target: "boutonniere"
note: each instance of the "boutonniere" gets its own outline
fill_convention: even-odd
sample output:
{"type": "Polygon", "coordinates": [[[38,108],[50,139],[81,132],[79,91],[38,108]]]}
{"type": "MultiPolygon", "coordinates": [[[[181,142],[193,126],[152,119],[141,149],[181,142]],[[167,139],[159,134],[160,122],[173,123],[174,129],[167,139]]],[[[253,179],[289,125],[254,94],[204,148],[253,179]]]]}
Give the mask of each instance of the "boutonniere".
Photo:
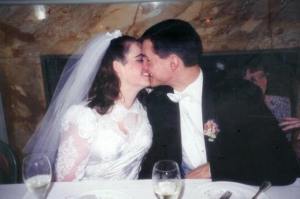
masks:
{"type": "Polygon", "coordinates": [[[204,125],[204,135],[207,136],[209,141],[212,142],[216,139],[217,136],[220,131],[217,124],[214,120],[208,120],[204,125]]]}

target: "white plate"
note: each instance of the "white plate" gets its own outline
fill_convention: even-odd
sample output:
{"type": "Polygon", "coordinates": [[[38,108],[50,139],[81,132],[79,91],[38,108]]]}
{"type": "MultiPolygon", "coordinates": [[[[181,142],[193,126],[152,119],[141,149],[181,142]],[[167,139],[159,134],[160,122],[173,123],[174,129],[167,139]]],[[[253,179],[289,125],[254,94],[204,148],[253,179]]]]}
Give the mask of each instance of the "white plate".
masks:
{"type": "Polygon", "coordinates": [[[90,191],[80,195],[78,198],[79,199],[132,199],[132,197],[128,194],[127,193],[115,190],[107,189],[102,189],[104,190],[100,190],[90,191]]]}
{"type": "MultiPolygon", "coordinates": [[[[206,183],[197,187],[194,191],[193,194],[193,198],[210,199],[217,199],[221,197],[221,195],[227,191],[231,191],[232,193],[232,197],[231,195],[230,199],[248,199],[250,198],[257,192],[258,188],[256,189],[250,186],[243,184],[233,182],[223,181],[220,181],[216,182],[212,182],[206,183]]],[[[258,198],[259,199],[270,199],[263,193],[261,193],[258,198]]]]}

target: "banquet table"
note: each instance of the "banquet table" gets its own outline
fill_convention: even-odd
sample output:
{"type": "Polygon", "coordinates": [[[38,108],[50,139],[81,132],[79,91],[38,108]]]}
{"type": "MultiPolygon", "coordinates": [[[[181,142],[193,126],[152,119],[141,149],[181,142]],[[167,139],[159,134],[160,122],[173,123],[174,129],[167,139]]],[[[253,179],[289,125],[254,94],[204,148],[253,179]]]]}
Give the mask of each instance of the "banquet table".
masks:
{"type": "MultiPolygon", "coordinates": [[[[152,188],[152,184],[151,180],[128,180],[112,181],[104,180],[102,181],[71,182],[54,182],[52,183],[48,194],[47,199],[66,199],[77,198],[84,193],[91,193],[98,190],[109,190],[125,194],[121,199],[155,199],[155,197],[152,188]]],[[[293,184],[286,186],[273,186],[264,194],[270,199],[300,199],[300,177],[293,184]]],[[[25,199],[34,198],[32,193],[28,192],[24,184],[9,184],[5,185],[0,185],[0,199],[25,199]]],[[[215,183],[208,180],[184,180],[184,188],[183,193],[181,199],[200,199],[197,194],[197,191],[202,187],[208,183],[215,183]]],[[[259,188],[255,186],[248,186],[255,191],[259,188]]]]}

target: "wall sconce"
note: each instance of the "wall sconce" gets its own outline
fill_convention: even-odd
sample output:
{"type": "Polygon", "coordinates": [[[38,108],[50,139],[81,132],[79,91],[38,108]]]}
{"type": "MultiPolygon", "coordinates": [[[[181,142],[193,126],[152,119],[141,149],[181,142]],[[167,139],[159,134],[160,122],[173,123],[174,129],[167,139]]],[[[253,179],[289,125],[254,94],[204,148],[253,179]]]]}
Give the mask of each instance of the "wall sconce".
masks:
{"type": "Polygon", "coordinates": [[[46,19],[47,15],[46,13],[46,9],[44,5],[34,5],[34,13],[36,17],[38,20],[42,20],[46,19]]]}

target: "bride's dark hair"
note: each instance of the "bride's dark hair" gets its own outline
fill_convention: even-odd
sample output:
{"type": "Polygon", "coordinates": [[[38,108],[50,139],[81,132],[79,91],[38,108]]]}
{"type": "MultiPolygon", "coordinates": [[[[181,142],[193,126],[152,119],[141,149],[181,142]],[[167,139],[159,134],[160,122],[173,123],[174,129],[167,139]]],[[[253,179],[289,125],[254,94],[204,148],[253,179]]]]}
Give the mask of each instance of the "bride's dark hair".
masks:
{"type": "Polygon", "coordinates": [[[115,100],[119,97],[120,91],[120,81],[118,76],[113,68],[113,61],[120,61],[123,63],[127,62],[126,58],[126,54],[127,54],[132,43],[138,42],[137,39],[130,36],[122,36],[115,39],[111,40],[110,44],[108,48],[103,57],[101,65],[98,71],[92,86],[89,92],[89,98],[90,102],[89,102],[88,106],[95,109],[100,114],[105,114],[114,103],[115,100]]]}

